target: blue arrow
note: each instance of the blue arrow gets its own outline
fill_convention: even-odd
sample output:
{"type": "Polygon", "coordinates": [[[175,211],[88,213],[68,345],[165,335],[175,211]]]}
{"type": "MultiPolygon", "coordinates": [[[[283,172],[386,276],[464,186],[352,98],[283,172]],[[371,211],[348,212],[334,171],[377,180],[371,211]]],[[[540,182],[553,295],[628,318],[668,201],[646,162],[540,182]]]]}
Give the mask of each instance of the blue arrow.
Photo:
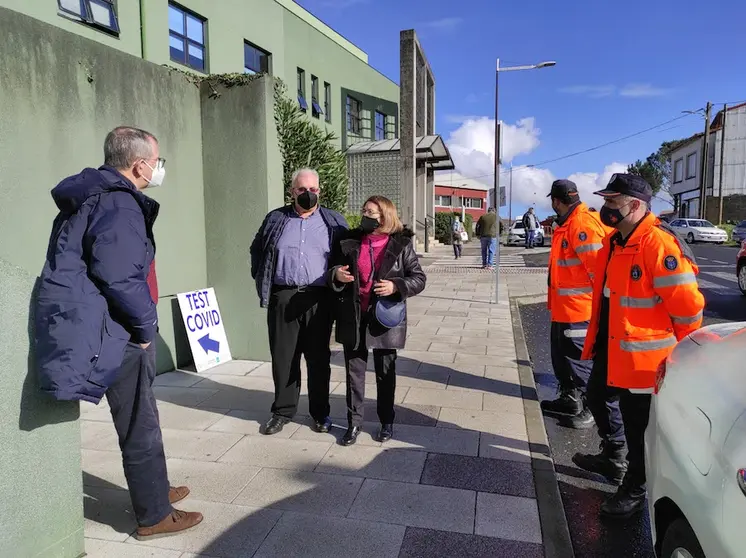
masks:
{"type": "Polygon", "coordinates": [[[219,341],[210,338],[209,333],[204,336],[197,341],[205,351],[208,354],[210,350],[219,354],[219,349],[220,345],[219,341]]]}

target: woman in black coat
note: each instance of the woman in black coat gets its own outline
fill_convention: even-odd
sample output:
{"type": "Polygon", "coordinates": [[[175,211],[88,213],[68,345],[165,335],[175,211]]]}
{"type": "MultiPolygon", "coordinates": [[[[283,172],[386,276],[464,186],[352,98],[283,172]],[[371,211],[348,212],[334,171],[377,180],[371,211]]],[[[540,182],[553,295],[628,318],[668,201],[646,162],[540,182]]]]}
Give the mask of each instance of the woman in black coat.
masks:
{"type": "Polygon", "coordinates": [[[377,389],[377,413],[382,426],[378,435],[378,441],[385,442],[393,436],[396,350],[404,348],[406,337],[406,299],[423,292],[426,282],[426,277],[420,266],[412,240],[413,233],[401,225],[395,205],[384,196],[372,196],[364,205],[360,227],[349,232],[334,245],[330,259],[332,287],[335,291],[336,340],[344,346],[347,387],[348,427],[341,444],[348,446],[354,444],[362,428],[364,409],[365,375],[369,349],[373,350],[377,389]]]}

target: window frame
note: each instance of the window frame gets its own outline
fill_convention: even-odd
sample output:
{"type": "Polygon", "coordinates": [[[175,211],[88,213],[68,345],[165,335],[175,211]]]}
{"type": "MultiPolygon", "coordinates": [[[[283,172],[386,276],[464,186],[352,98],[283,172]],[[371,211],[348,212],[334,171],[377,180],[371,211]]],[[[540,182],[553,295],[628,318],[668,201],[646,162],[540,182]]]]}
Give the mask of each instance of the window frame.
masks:
{"type": "Polygon", "coordinates": [[[471,209],[482,209],[483,203],[483,198],[467,197],[463,197],[464,203],[465,203],[464,207],[471,209]]]}
{"type": "Polygon", "coordinates": [[[332,93],[331,88],[331,84],[327,82],[324,82],[324,90],[325,98],[324,102],[325,116],[325,120],[328,124],[332,122],[331,109],[331,104],[332,98],[331,100],[332,93]]]}
{"type": "Polygon", "coordinates": [[[199,14],[190,10],[175,2],[169,0],[168,4],[169,12],[172,7],[183,14],[183,32],[187,34],[184,35],[172,29],[169,22],[169,43],[171,38],[181,40],[184,47],[184,53],[185,57],[184,61],[174,59],[171,53],[171,46],[169,45],[169,50],[170,60],[189,68],[205,74],[209,74],[207,36],[207,19],[199,14]],[[188,15],[202,24],[202,36],[203,44],[189,38],[187,20],[188,15]],[[190,45],[202,49],[203,57],[203,68],[196,67],[190,63],[189,50],[190,45]]]}
{"type": "Polygon", "coordinates": [[[673,168],[673,183],[676,184],[683,182],[684,166],[684,156],[674,161],[673,168]],[[681,162],[681,172],[677,172],[677,165],[681,162]]]}
{"type": "Polygon", "coordinates": [[[435,206],[440,207],[454,207],[453,204],[453,197],[452,195],[448,195],[438,194],[437,196],[436,194],[435,206]],[[449,204],[447,205],[443,204],[442,201],[445,197],[449,200],[449,204]]]}
{"type": "Polygon", "coordinates": [[[308,108],[308,104],[306,98],[306,74],[304,69],[297,67],[296,75],[297,77],[297,98],[300,108],[303,112],[307,112],[308,108]]]}
{"type": "Polygon", "coordinates": [[[319,102],[319,81],[318,77],[312,74],[311,77],[312,92],[311,93],[311,99],[312,117],[319,118],[324,112],[321,108],[319,102]]]}
{"type": "Polygon", "coordinates": [[[686,156],[685,167],[685,176],[687,180],[692,178],[696,178],[697,174],[697,166],[698,154],[696,151],[691,153],[686,156]],[[690,175],[690,168],[689,162],[692,157],[694,157],[695,161],[693,174],[690,175]]]}
{"type": "Polygon", "coordinates": [[[272,55],[270,52],[247,40],[244,40],[244,72],[248,74],[253,75],[264,73],[271,75],[271,69],[272,55]],[[266,60],[266,64],[267,68],[265,72],[262,70],[258,71],[248,68],[247,64],[246,55],[247,47],[264,56],[266,60]]]}
{"type": "Polygon", "coordinates": [[[362,111],[363,106],[361,101],[351,95],[347,95],[346,102],[346,130],[351,133],[360,136],[362,132],[362,111]],[[356,114],[353,115],[353,111],[352,110],[353,106],[357,109],[356,114]]]}
{"type": "Polygon", "coordinates": [[[80,7],[80,13],[77,13],[62,5],[62,0],[57,0],[58,12],[60,16],[76,21],[84,25],[89,26],[118,38],[121,31],[118,18],[118,7],[115,0],[77,0],[80,7]],[[97,5],[104,4],[109,6],[109,12],[113,21],[113,27],[100,23],[94,19],[91,6],[91,1],[97,5]]]}
{"type": "Polygon", "coordinates": [[[386,139],[386,114],[377,110],[374,113],[374,140],[381,141],[386,139]],[[381,125],[379,129],[379,116],[381,117],[381,125]],[[380,129],[380,138],[379,135],[379,131],[380,129]]]}

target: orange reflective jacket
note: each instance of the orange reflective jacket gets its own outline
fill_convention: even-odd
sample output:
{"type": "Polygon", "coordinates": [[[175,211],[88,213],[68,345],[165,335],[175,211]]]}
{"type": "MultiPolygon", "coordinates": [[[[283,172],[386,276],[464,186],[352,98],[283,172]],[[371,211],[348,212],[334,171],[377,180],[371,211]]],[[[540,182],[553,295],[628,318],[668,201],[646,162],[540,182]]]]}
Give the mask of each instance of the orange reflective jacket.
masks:
{"type": "Polygon", "coordinates": [[[552,322],[575,323],[590,320],[592,311],[593,279],[596,267],[596,261],[604,239],[613,230],[604,226],[600,221],[597,213],[590,212],[584,203],[580,203],[573,211],[564,223],[556,228],[553,233],[549,265],[548,307],[551,313],[552,322]]]}
{"type": "Polygon", "coordinates": [[[671,352],[678,341],[701,326],[705,300],[697,285],[698,268],[688,247],[682,246],[673,231],[667,230],[652,213],[646,216],[628,239],[625,246],[618,245],[610,246],[613,235],[605,238],[599,257],[599,268],[594,282],[593,311],[583,354],[584,360],[593,358],[599,324],[602,298],[607,297],[609,302],[608,345],[608,385],[627,389],[640,393],[652,393],[658,366],[671,352]]]}

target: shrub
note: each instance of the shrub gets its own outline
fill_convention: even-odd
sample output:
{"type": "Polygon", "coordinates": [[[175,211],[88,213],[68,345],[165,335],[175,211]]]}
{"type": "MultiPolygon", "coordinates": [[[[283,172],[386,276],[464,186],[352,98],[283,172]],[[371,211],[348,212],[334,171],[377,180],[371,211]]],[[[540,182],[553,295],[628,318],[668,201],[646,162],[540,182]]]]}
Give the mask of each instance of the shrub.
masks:
{"type": "Polygon", "coordinates": [[[349,225],[349,228],[352,229],[359,227],[361,220],[361,215],[357,213],[345,213],[344,215],[349,225]]]}

